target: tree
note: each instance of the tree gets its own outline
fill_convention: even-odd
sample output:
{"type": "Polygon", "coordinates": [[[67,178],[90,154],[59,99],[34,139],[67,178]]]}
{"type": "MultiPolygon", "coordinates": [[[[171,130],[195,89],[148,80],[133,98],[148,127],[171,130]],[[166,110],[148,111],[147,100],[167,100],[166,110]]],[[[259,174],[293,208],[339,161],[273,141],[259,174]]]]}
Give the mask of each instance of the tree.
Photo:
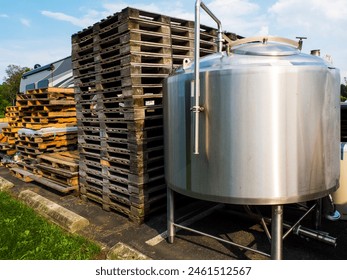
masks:
{"type": "Polygon", "coordinates": [[[342,86],[340,87],[341,91],[340,92],[341,102],[343,102],[347,100],[347,79],[345,76],[344,81],[345,83],[340,85],[342,86]]]}
{"type": "Polygon", "coordinates": [[[31,70],[31,69],[27,67],[23,67],[16,65],[9,65],[5,71],[7,76],[4,79],[4,83],[1,85],[5,86],[6,90],[2,92],[2,96],[0,96],[9,102],[9,103],[14,105],[15,103],[16,96],[19,90],[20,82],[21,78],[23,74],[24,73],[31,70]]]}
{"type": "Polygon", "coordinates": [[[8,89],[8,88],[7,84],[4,83],[0,85],[0,118],[4,117],[6,109],[7,106],[11,106],[11,102],[7,100],[4,96],[7,95],[8,89]]]}

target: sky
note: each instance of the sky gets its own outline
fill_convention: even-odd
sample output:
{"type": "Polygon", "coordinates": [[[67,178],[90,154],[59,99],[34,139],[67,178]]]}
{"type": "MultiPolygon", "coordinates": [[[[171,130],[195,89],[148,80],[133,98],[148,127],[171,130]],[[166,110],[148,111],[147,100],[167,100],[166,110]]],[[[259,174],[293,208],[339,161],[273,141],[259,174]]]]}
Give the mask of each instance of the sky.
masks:
{"type": "MultiPolygon", "coordinates": [[[[195,0],[177,0],[173,1],[159,0],[29,0],[0,0],[0,83],[6,75],[4,70],[11,64],[33,68],[35,64],[45,65],[71,55],[71,35],[129,6],[135,8],[189,20],[194,20],[194,12],[195,0]]],[[[308,37],[303,46],[303,52],[308,53],[314,49],[320,49],[322,57],[328,56],[332,58],[334,66],[340,69],[342,82],[347,75],[347,0],[213,0],[203,0],[204,4],[221,20],[223,29],[246,37],[261,35],[271,35],[294,39],[298,36],[308,37]]],[[[201,11],[202,24],[214,27],[214,22],[209,19],[205,12],[201,11]]]]}

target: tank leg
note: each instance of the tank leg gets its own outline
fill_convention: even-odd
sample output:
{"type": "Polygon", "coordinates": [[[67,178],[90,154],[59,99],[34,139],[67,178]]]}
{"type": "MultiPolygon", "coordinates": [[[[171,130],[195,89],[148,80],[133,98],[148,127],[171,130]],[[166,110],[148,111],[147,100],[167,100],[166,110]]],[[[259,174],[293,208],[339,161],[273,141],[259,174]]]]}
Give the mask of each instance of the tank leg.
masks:
{"type": "Polygon", "coordinates": [[[174,241],[175,232],[174,223],[174,192],[172,189],[168,188],[167,189],[167,229],[168,241],[169,243],[173,243],[174,241]]]}
{"type": "Polygon", "coordinates": [[[322,199],[320,199],[322,198],[318,199],[316,203],[317,203],[316,209],[315,209],[314,226],[315,229],[318,230],[321,228],[322,212],[322,199]]]}
{"type": "Polygon", "coordinates": [[[281,260],[283,257],[283,205],[273,205],[272,208],[271,232],[272,237],[271,240],[271,259],[274,260],[281,260]]]}
{"type": "Polygon", "coordinates": [[[336,209],[336,207],[335,205],[331,194],[330,194],[320,200],[322,200],[322,214],[323,214],[325,219],[327,219],[331,221],[336,221],[340,219],[341,215],[336,209]]]}

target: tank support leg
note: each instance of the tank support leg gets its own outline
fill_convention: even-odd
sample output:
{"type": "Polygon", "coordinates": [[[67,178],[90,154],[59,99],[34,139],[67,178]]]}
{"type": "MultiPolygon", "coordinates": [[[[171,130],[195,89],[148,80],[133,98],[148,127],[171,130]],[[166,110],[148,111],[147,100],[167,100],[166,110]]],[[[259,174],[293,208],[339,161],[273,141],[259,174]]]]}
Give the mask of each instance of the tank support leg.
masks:
{"type": "Polygon", "coordinates": [[[172,190],[173,189],[167,188],[167,231],[168,241],[169,243],[173,243],[174,241],[175,232],[174,223],[174,191],[172,190]]]}
{"type": "Polygon", "coordinates": [[[314,218],[314,226],[315,230],[319,230],[321,228],[322,212],[322,198],[321,198],[317,200],[316,205],[315,213],[314,218]]]}
{"type": "Polygon", "coordinates": [[[274,260],[281,260],[283,257],[283,205],[273,205],[272,208],[271,232],[272,237],[271,238],[271,259],[274,260]]]}

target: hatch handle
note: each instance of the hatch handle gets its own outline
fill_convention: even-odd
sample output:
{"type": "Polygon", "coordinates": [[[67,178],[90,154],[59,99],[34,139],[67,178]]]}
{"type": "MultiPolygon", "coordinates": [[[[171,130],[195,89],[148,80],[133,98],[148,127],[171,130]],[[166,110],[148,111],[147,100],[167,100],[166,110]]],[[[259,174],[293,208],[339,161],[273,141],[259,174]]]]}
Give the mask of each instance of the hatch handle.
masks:
{"type": "Polygon", "coordinates": [[[286,44],[291,45],[300,50],[301,50],[302,46],[302,40],[297,41],[286,38],[274,36],[252,36],[254,37],[250,37],[241,39],[234,41],[229,42],[230,47],[234,47],[239,45],[244,44],[255,42],[259,42],[266,43],[270,41],[273,42],[283,43],[286,44]]]}

